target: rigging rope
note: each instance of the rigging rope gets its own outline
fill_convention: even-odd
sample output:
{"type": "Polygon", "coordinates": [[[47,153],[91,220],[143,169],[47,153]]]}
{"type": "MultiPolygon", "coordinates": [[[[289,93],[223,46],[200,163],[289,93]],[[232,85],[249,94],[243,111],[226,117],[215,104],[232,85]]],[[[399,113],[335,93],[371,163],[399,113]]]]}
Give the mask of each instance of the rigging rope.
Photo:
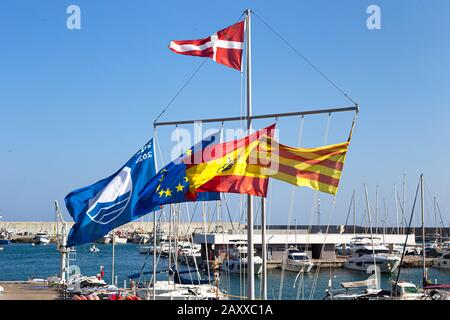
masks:
{"type": "Polygon", "coordinates": [[[208,58],[204,58],[203,60],[197,67],[189,77],[180,88],[156,118],[154,121],[155,124],[167,110],[175,100],[196,75],[207,61],[209,60],[208,58]]]}
{"type": "Polygon", "coordinates": [[[322,71],[316,66],[302,53],[278,32],[272,27],[254,11],[252,11],[254,15],[255,16],[271,31],[283,42],[290,48],[309,65],[315,70],[329,83],[342,94],[351,102],[355,105],[358,105],[350,96],[333,81],[322,71]]]}
{"type": "Polygon", "coordinates": [[[395,283],[397,286],[397,282],[398,283],[401,270],[401,265],[402,267],[405,252],[408,239],[413,219],[414,212],[417,199],[420,185],[420,180],[419,183],[417,187],[416,193],[413,205],[409,222],[406,236],[405,243],[404,247],[403,248],[401,259],[395,283]]]}
{"type": "Polygon", "coordinates": [[[313,285],[310,292],[310,300],[312,300],[314,295],[317,284],[319,274],[321,266],[322,261],[322,256],[324,249],[327,237],[329,233],[330,226],[331,220],[334,214],[336,201],[336,196],[334,196],[333,199],[330,214],[328,220],[325,234],[323,242],[323,244],[321,247],[319,258],[320,259],[317,267],[313,283],[313,285]]]}
{"type": "MultiPolygon", "coordinates": [[[[154,121],[155,124],[162,116],[186,87],[197,74],[204,65],[209,59],[210,58],[204,58],[203,60],[191,74],[189,77],[180,88],[167,104],[165,106],[159,114],[154,121]]],[[[244,13],[240,15],[240,17],[235,21],[237,22],[240,20],[245,13],[244,13]]]]}
{"type": "Polygon", "coordinates": [[[348,222],[352,207],[353,201],[354,201],[355,193],[353,193],[351,199],[349,206],[349,207],[346,219],[344,226],[347,226],[348,222]]]}
{"type": "MultiPolygon", "coordinates": [[[[314,222],[314,216],[316,212],[317,207],[317,214],[319,214],[320,197],[320,193],[316,190],[314,193],[314,198],[311,209],[310,216],[310,222],[308,230],[305,248],[305,253],[308,249],[310,244],[310,238],[312,231],[312,226],[314,222]]],[[[327,118],[326,127],[325,125],[323,144],[326,145],[328,141],[328,137],[331,123],[331,113],[329,113],[327,118]]],[[[318,274],[320,270],[320,261],[315,273],[315,281],[317,281],[318,274]]],[[[310,290],[310,300],[313,295],[315,290],[314,281],[313,286],[310,290]]],[[[319,258],[319,262],[321,257],[323,246],[322,246],[319,258]]],[[[319,230],[320,232],[320,225],[319,230]]],[[[353,123],[352,126],[353,129],[353,123]]],[[[351,132],[350,135],[351,137],[351,132]]],[[[328,228],[327,231],[328,233],[328,228]]],[[[311,252],[312,254],[312,249],[311,252]]]]}
{"type": "MultiPolygon", "coordinates": [[[[296,186],[292,186],[291,189],[291,193],[289,209],[288,216],[288,224],[287,228],[288,228],[286,235],[285,242],[285,251],[283,254],[281,277],[279,291],[279,295],[278,297],[280,301],[282,299],[282,295],[284,283],[285,273],[285,255],[288,248],[288,240],[290,228],[290,225],[292,220],[292,216],[294,208],[296,186]]],[[[302,116],[301,119],[298,133],[297,138],[297,146],[300,146],[301,144],[303,134],[304,120],[304,116],[302,116]]]]}

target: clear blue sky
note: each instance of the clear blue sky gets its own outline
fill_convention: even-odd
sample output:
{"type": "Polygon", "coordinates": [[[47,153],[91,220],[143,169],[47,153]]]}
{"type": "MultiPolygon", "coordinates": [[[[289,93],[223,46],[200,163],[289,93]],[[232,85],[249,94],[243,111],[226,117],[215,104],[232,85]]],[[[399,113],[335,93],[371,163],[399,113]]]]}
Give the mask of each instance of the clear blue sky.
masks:
{"type": "MultiPolygon", "coordinates": [[[[361,108],[331,223],[344,223],[352,190],[358,191],[358,224],[363,214],[362,183],[367,184],[373,206],[376,184],[380,189],[380,216],[384,214],[382,198],[386,198],[389,222],[395,221],[394,184],[398,184],[400,196],[403,172],[408,176],[407,200],[409,208],[420,172],[424,172],[429,191],[427,207],[431,211],[430,195],[438,198],[446,226],[450,218],[450,171],[447,163],[450,158],[449,138],[450,100],[450,4],[447,0],[425,1],[228,1],[106,1],[102,0],[42,1],[4,0],[0,6],[0,37],[1,41],[0,104],[1,111],[0,142],[0,214],[7,220],[53,220],[52,200],[57,199],[62,203],[65,195],[74,189],[92,183],[113,173],[153,134],[152,121],[199,64],[201,59],[173,54],[166,48],[170,40],[201,38],[234,23],[246,8],[252,8],[354,98],[361,108]],[[372,3],[381,7],[382,30],[368,30],[366,9],[372,3]],[[71,3],[81,7],[81,30],[68,30],[66,9],[71,3]]],[[[254,113],[282,112],[348,105],[348,101],[287,47],[258,20],[253,18],[254,113]]],[[[209,61],[165,114],[163,120],[240,115],[240,74],[233,70],[209,61]]],[[[287,223],[290,187],[276,181],[273,186],[271,223],[287,223]]],[[[305,118],[303,145],[314,146],[323,143],[326,116],[305,118]]],[[[299,223],[310,223],[314,191],[297,188],[294,215],[299,223]]],[[[328,142],[340,142],[348,135],[352,114],[332,116],[328,142]]],[[[295,145],[299,119],[279,121],[281,142],[295,145]]],[[[329,195],[322,195],[322,222],[327,223],[331,208],[329,195]]],[[[160,130],[160,140],[166,147],[170,145],[170,129],[160,130]]],[[[230,208],[237,217],[237,197],[231,197],[230,208]]],[[[428,212],[428,224],[434,224],[433,212],[428,212]]],[[[255,127],[266,125],[268,121],[255,123],[255,127]]]]}

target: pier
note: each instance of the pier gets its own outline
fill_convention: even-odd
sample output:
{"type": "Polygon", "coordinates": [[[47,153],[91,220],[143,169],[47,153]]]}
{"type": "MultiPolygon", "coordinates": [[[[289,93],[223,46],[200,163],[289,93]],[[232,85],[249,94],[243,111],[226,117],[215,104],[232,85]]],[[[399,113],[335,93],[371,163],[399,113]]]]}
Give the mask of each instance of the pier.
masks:
{"type": "Polygon", "coordinates": [[[47,285],[47,282],[14,281],[0,281],[0,287],[3,287],[4,291],[0,296],[0,300],[58,300],[59,296],[56,288],[52,288],[47,285]]]}

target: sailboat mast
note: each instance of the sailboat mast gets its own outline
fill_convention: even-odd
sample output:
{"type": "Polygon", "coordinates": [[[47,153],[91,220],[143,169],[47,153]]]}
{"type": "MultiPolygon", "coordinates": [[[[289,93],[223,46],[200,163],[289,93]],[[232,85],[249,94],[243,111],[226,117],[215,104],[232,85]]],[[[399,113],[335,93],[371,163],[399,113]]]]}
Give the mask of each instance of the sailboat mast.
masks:
{"type": "Polygon", "coordinates": [[[353,194],[353,222],[354,236],[356,236],[356,192],[354,189],[353,194]]]}
{"type": "Polygon", "coordinates": [[[397,229],[397,234],[400,234],[400,230],[399,217],[398,206],[397,191],[397,187],[395,183],[394,186],[394,191],[395,205],[396,213],[397,229]]]}
{"type": "Polygon", "coordinates": [[[157,243],[157,239],[156,232],[157,234],[156,217],[156,210],[154,210],[153,213],[153,261],[153,278],[152,276],[153,289],[152,296],[153,300],[156,300],[156,271],[157,263],[156,256],[157,254],[156,249],[157,243]]]}
{"type": "Polygon", "coordinates": [[[424,198],[423,179],[423,175],[422,173],[420,177],[421,195],[421,208],[422,228],[422,245],[423,265],[423,278],[424,282],[427,278],[426,269],[426,262],[425,257],[426,259],[425,246],[425,232],[424,213],[424,198]]]}
{"type": "Polygon", "coordinates": [[[378,189],[379,191],[379,187],[377,184],[376,189],[376,229],[375,234],[378,234],[379,222],[379,196],[378,189]]]}
{"type": "Polygon", "coordinates": [[[436,199],[436,197],[434,197],[433,200],[434,213],[435,223],[435,232],[436,240],[435,238],[436,244],[437,246],[439,242],[439,227],[437,217],[436,199]]]}
{"type": "Polygon", "coordinates": [[[115,274],[115,229],[113,229],[112,238],[112,263],[111,280],[111,284],[113,285],[115,284],[114,280],[115,274]]]}
{"type": "Polygon", "coordinates": [[[368,216],[369,227],[371,238],[372,252],[374,269],[376,282],[378,288],[379,282],[377,268],[375,250],[375,248],[373,236],[373,231],[372,227],[371,216],[369,200],[367,188],[365,184],[364,185],[366,201],[366,204],[368,216]]]}
{"type": "Polygon", "coordinates": [[[384,208],[384,212],[383,229],[383,243],[385,243],[386,230],[387,220],[387,212],[386,201],[383,197],[384,208]]]}
{"type": "Polygon", "coordinates": [[[267,300],[267,256],[266,233],[266,199],[263,197],[261,197],[261,225],[262,229],[261,233],[262,241],[262,280],[261,278],[262,284],[262,298],[263,300],[267,300]]]}
{"type": "MultiPolygon", "coordinates": [[[[255,299],[254,276],[254,263],[253,250],[254,246],[253,235],[253,199],[252,195],[247,195],[247,239],[248,245],[247,280],[247,299],[253,300],[255,299]]],[[[250,134],[252,127],[252,122],[251,118],[252,114],[252,106],[251,61],[251,10],[247,8],[246,13],[246,87],[247,95],[246,93],[247,127],[248,134],[250,134]]]]}
{"type": "MultiPolygon", "coordinates": [[[[403,178],[403,182],[402,199],[402,208],[403,206],[402,215],[402,221],[407,221],[405,220],[406,210],[406,174],[404,174],[403,178]]],[[[405,232],[405,226],[403,229],[403,235],[405,232]]]]}

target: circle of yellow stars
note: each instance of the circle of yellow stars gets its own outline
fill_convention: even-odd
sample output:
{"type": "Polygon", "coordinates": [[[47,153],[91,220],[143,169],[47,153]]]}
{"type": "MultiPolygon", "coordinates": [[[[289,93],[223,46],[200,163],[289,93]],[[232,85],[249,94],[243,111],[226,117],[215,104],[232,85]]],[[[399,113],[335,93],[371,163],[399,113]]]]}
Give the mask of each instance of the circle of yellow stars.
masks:
{"type": "MultiPolygon", "coordinates": [[[[182,185],[180,181],[176,187],[175,185],[175,190],[171,190],[170,188],[162,189],[161,188],[161,183],[164,179],[165,177],[164,175],[159,179],[160,183],[155,190],[159,192],[158,193],[159,197],[171,197],[173,192],[173,191],[178,192],[184,192],[185,188],[185,185],[182,185]]],[[[186,156],[191,156],[192,154],[192,150],[190,149],[188,149],[185,153],[186,156]]],[[[184,180],[184,182],[188,182],[188,179],[185,175],[184,180]]],[[[164,171],[168,171],[164,169],[163,168],[163,173],[164,171]]]]}

